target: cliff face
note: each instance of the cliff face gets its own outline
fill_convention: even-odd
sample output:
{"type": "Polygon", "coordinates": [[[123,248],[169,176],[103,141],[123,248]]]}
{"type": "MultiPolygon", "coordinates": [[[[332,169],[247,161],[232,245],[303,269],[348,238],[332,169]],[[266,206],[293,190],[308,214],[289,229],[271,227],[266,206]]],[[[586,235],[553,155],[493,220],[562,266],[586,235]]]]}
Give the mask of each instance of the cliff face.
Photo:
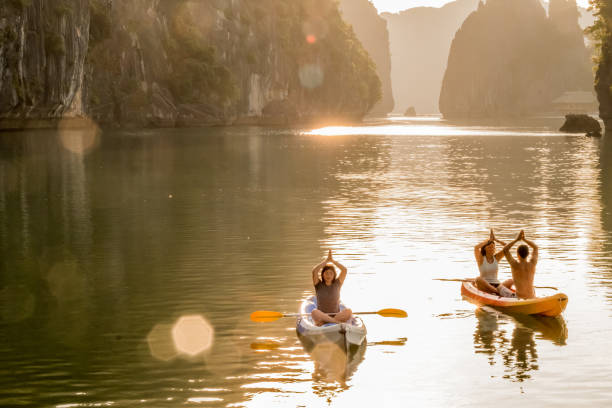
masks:
{"type": "Polygon", "coordinates": [[[59,118],[64,116],[81,115],[85,109],[83,101],[84,68],[88,45],[89,21],[89,11],[88,0],[72,0],[68,2],[52,2],[41,0],[10,0],[0,3],[0,113],[5,117],[12,118],[25,114],[33,118],[59,118]]]}
{"type": "Polygon", "coordinates": [[[477,8],[479,0],[458,0],[449,3],[440,8],[430,7],[421,7],[409,9],[397,14],[385,13],[381,16],[387,20],[391,41],[392,75],[393,91],[396,103],[396,111],[401,112],[413,105],[418,113],[438,113],[439,98],[442,81],[446,67],[450,46],[456,32],[467,16],[477,8]]]}
{"type": "Polygon", "coordinates": [[[284,123],[335,118],[356,119],[366,114],[380,98],[381,85],[373,62],[351,29],[342,19],[334,0],[300,0],[289,2],[281,0],[216,0],[212,1],[178,0],[141,0],[123,1],[101,0],[9,0],[0,6],[0,27],[4,34],[0,43],[0,118],[13,127],[28,126],[37,120],[86,116],[101,124],[129,126],[169,126],[213,123],[264,122],[284,123]]]}
{"type": "MultiPolygon", "coordinates": [[[[595,79],[595,88],[599,102],[599,116],[604,121],[605,133],[605,149],[602,149],[602,155],[605,150],[608,157],[612,157],[612,144],[609,139],[612,132],[612,28],[612,3],[608,0],[598,0],[593,2],[596,19],[593,26],[587,29],[595,43],[598,52],[597,61],[597,67],[595,79]]],[[[607,165],[611,161],[607,160],[607,165]]]]}
{"type": "Polygon", "coordinates": [[[380,17],[374,5],[368,0],[340,0],[340,6],[342,15],[346,22],[352,25],[356,35],[376,64],[378,75],[382,83],[382,99],[371,109],[370,114],[375,115],[385,115],[393,111],[395,105],[393,96],[391,76],[391,57],[389,39],[389,33],[386,20],[380,17]]]}
{"type": "Polygon", "coordinates": [[[528,115],[548,110],[553,99],[568,91],[590,90],[592,85],[591,65],[579,24],[575,0],[553,0],[550,4],[550,18],[537,0],[490,0],[485,4],[481,3],[478,9],[468,17],[457,33],[451,47],[440,97],[440,110],[445,117],[452,118],[519,116],[528,115]]]}

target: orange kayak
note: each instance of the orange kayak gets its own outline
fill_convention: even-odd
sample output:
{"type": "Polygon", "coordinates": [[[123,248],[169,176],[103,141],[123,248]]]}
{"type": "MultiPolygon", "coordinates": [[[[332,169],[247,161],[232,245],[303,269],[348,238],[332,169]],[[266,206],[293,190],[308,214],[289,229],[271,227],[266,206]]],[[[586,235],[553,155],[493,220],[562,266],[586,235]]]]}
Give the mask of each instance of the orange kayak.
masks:
{"type": "Polygon", "coordinates": [[[506,298],[484,292],[479,290],[470,282],[463,282],[461,289],[461,294],[471,302],[480,306],[485,305],[494,307],[506,313],[549,316],[553,317],[558,316],[565,310],[568,300],[568,296],[562,293],[558,293],[552,296],[529,299],[506,298]]]}

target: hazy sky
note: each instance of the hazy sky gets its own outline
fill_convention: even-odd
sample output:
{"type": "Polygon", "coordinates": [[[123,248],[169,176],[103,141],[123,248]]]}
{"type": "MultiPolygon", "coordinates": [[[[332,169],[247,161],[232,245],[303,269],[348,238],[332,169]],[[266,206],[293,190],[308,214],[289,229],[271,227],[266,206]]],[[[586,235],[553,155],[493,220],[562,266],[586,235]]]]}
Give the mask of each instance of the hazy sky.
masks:
{"type": "MultiPolygon", "coordinates": [[[[377,8],[381,12],[387,11],[391,12],[395,12],[414,7],[422,6],[439,7],[453,0],[370,0],[377,8]]],[[[588,0],[577,0],[578,4],[583,7],[588,7],[588,0]]]]}

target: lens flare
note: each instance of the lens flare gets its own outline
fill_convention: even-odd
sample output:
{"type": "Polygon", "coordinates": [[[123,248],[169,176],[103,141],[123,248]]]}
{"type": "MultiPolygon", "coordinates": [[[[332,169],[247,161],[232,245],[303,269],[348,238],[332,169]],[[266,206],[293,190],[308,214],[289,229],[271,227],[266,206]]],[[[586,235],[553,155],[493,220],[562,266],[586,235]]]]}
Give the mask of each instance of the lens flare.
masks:
{"type": "Polygon", "coordinates": [[[324,80],[324,73],[322,68],[317,64],[308,64],[301,67],[299,71],[299,77],[301,85],[305,88],[310,89],[314,89],[319,87],[323,84],[324,80]]]}
{"type": "Polygon", "coordinates": [[[172,334],[173,325],[169,324],[157,324],[149,333],[147,337],[147,342],[151,355],[159,360],[165,361],[169,361],[177,356],[177,351],[174,345],[172,334]]]}
{"type": "Polygon", "coordinates": [[[76,261],[68,260],[56,264],[51,268],[47,275],[47,281],[51,292],[59,301],[70,301],[82,298],[85,294],[85,289],[86,285],[85,278],[79,269],[79,267],[76,261]]]}
{"type": "Polygon", "coordinates": [[[89,153],[97,147],[99,143],[100,131],[99,127],[92,121],[88,119],[83,119],[76,122],[72,119],[61,120],[58,127],[59,138],[62,146],[73,153],[82,155],[89,153]]]}
{"type": "Polygon", "coordinates": [[[303,23],[302,28],[303,34],[305,35],[308,42],[311,43],[307,38],[312,37],[315,41],[318,39],[324,39],[328,35],[329,29],[327,22],[324,19],[317,17],[310,19],[303,23]]]}
{"type": "Polygon", "coordinates": [[[214,329],[201,315],[190,315],[181,317],[175,324],[172,330],[172,336],[175,348],[181,353],[191,356],[195,356],[207,350],[212,346],[214,339],[214,329]]]}

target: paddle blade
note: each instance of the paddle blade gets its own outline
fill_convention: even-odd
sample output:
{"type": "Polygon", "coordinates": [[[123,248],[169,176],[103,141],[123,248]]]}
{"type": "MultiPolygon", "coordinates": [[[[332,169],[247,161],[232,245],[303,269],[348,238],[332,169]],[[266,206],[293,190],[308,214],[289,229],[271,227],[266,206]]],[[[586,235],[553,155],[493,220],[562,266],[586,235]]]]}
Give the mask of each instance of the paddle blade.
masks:
{"type": "Polygon", "coordinates": [[[250,319],[255,322],[272,322],[277,320],[283,317],[283,314],[279,312],[269,311],[255,311],[250,315],[250,319]]]}
{"type": "Polygon", "coordinates": [[[405,318],[407,317],[407,313],[403,310],[399,309],[394,309],[388,308],[390,309],[383,309],[378,311],[377,314],[384,317],[405,318]]]}

